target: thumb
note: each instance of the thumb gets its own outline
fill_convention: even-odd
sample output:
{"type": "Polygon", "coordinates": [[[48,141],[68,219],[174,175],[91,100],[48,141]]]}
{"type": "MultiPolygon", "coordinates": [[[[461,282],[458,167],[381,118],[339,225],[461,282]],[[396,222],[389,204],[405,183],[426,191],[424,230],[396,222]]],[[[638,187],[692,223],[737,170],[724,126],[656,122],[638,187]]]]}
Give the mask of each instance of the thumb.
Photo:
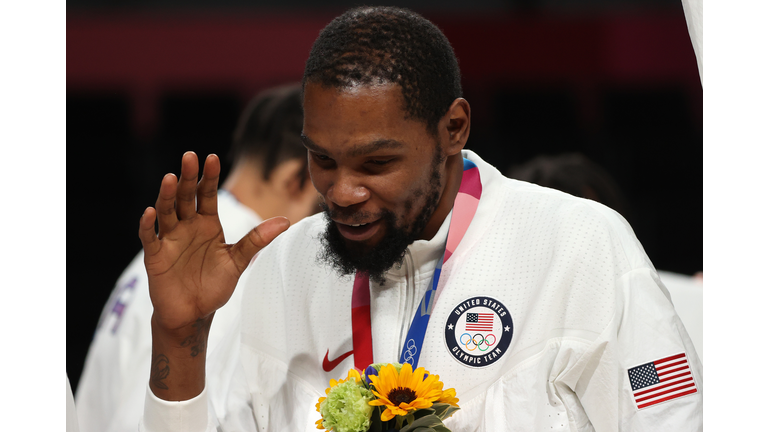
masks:
{"type": "Polygon", "coordinates": [[[232,247],[231,253],[236,266],[241,272],[247,267],[254,255],[269,244],[280,234],[289,228],[290,223],[286,217],[275,217],[264,221],[253,229],[232,247]]]}

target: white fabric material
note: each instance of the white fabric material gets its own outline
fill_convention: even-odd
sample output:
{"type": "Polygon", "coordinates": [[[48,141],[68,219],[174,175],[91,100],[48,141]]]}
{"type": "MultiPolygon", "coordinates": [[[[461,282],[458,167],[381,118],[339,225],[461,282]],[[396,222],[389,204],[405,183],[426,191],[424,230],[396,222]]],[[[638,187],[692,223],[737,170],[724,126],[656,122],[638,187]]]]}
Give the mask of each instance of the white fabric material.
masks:
{"type": "MultiPolygon", "coordinates": [[[[88,353],[77,391],[76,398],[81,432],[135,432],[141,418],[149,379],[151,350],[151,330],[150,321],[153,310],[149,295],[146,272],[143,261],[144,255],[140,252],[121,275],[102,313],[95,335],[88,353]]],[[[262,221],[250,208],[241,204],[228,192],[220,190],[218,195],[219,215],[227,242],[234,243],[262,221]]],[[[209,352],[222,340],[230,324],[237,317],[242,290],[235,290],[231,299],[223,308],[217,311],[210,331],[209,342],[209,352]]]]}
{"type": "Polygon", "coordinates": [[[66,432],[79,432],[79,427],[77,413],[75,405],[74,397],[72,392],[70,382],[67,375],[66,384],[66,432]]]}
{"type": "Polygon", "coordinates": [[[659,270],[658,274],[662,282],[670,293],[672,302],[690,337],[700,359],[703,364],[703,281],[699,278],[672,272],[659,270]]]}
{"type": "Polygon", "coordinates": [[[172,430],[185,431],[200,427],[206,427],[211,430],[215,430],[215,425],[207,415],[207,390],[204,388],[202,392],[197,396],[182,403],[178,402],[166,401],[158,398],[152,393],[147,382],[146,387],[146,401],[145,415],[138,429],[141,432],[148,430],[172,430]],[[153,411],[161,411],[157,414],[153,411]]]}
{"type": "MultiPolygon", "coordinates": [[[[439,375],[447,388],[455,387],[461,408],[445,424],[454,431],[697,431],[702,429],[702,368],[697,354],[654,269],[627,223],[615,212],[595,202],[576,198],[561,192],[505,178],[497,170],[468,150],[464,155],[478,164],[484,191],[477,213],[463,240],[442,270],[441,284],[445,284],[434,308],[419,365],[439,375]],[[473,296],[490,296],[504,305],[515,326],[510,346],[495,363],[482,367],[470,367],[458,361],[446,345],[447,323],[454,308],[473,296]],[[639,410],[633,399],[627,369],[680,353],[686,353],[699,392],[639,410]]],[[[332,379],[342,378],[355,362],[352,355],[329,373],[321,368],[326,352],[331,360],[353,349],[350,319],[352,277],[341,278],[316,260],[324,220],[320,214],[296,224],[263,251],[244,275],[239,288],[244,289],[240,321],[234,324],[230,335],[208,359],[208,390],[210,418],[215,417],[220,431],[313,431],[319,417],[314,406],[332,379]]],[[[371,306],[374,362],[397,362],[402,344],[401,328],[409,324],[444,244],[446,222],[433,240],[414,243],[403,266],[388,273],[385,285],[372,287],[371,306]]],[[[146,409],[145,424],[153,423],[163,409],[146,409]]],[[[200,424],[188,431],[215,431],[200,424]]]]}
{"type": "Polygon", "coordinates": [[[689,33],[697,61],[700,78],[703,86],[703,0],[682,0],[683,9],[686,20],[689,33]]]}

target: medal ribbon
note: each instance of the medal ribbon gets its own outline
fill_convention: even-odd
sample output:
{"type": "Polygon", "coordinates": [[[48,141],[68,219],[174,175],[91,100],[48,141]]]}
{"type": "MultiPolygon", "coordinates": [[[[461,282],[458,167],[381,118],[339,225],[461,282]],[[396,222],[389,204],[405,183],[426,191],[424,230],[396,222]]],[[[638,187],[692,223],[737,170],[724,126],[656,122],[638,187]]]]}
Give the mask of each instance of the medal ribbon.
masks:
{"type": "MultiPolygon", "coordinates": [[[[417,366],[430,317],[438,294],[438,285],[442,267],[450,258],[464,236],[476,212],[482,191],[482,187],[478,167],[468,159],[464,159],[464,169],[459,190],[454,202],[452,216],[443,256],[437,263],[429,288],[422,299],[409,328],[399,361],[401,363],[410,363],[415,369],[417,366]]],[[[370,285],[367,272],[357,272],[355,278],[352,297],[352,321],[354,360],[355,368],[362,371],[373,362],[372,347],[372,336],[370,314],[370,285]]]]}

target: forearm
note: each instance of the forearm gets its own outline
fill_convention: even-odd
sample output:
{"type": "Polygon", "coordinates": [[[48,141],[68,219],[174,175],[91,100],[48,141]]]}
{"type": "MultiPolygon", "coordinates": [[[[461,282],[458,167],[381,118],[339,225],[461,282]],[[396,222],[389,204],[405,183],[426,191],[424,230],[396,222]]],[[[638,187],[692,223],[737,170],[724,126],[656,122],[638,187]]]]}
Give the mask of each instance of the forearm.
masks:
{"type": "Polygon", "coordinates": [[[152,359],[149,386],[154,395],[161,399],[168,401],[179,401],[191,399],[201,393],[205,386],[205,365],[207,341],[213,314],[205,318],[202,318],[186,328],[169,331],[158,325],[154,314],[152,320],[152,359]]]}

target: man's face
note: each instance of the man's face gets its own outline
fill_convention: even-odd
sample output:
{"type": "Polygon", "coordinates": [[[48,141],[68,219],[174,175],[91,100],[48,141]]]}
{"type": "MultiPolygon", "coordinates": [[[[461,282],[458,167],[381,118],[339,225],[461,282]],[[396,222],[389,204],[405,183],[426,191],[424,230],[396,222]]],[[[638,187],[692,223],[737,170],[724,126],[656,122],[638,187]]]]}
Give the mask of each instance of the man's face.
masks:
{"type": "Polygon", "coordinates": [[[430,134],[423,122],[406,118],[401,90],[397,85],[364,86],[344,89],[326,88],[310,82],[305,88],[304,103],[304,139],[308,152],[310,173],[314,185],[324,199],[324,205],[329,223],[323,238],[325,248],[322,258],[345,275],[357,270],[368,271],[372,279],[382,281],[382,274],[401,259],[407,245],[420,238],[436,207],[444,188],[445,157],[436,137],[430,134]]]}

